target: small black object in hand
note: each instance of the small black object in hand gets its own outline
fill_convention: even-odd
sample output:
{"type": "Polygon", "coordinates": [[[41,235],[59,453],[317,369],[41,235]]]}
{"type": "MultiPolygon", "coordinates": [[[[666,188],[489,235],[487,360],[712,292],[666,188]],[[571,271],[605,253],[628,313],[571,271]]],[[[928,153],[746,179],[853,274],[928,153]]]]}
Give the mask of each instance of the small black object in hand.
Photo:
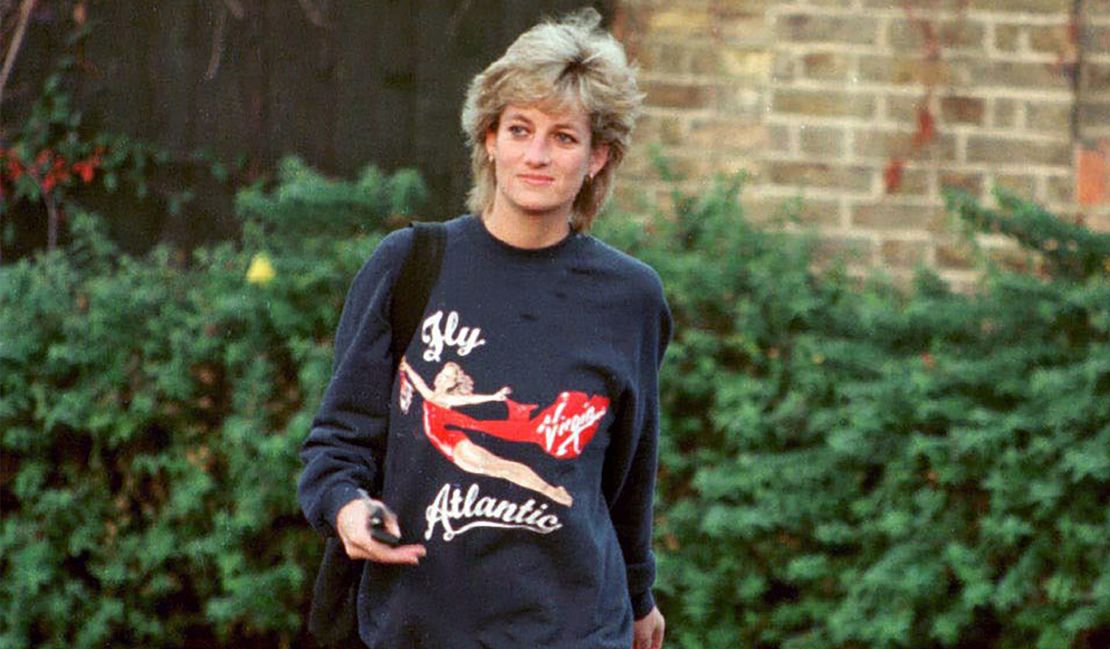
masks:
{"type": "Polygon", "coordinates": [[[371,499],[368,493],[364,489],[359,489],[358,493],[367,503],[370,509],[368,520],[368,528],[373,539],[390,546],[394,547],[400,544],[400,538],[387,531],[386,526],[386,520],[387,510],[384,505],[371,499]]]}
{"type": "Polygon", "coordinates": [[[385,511],[382,506],[375,504],[371,508],[368,525],[372,538],[378,541],[394,547],[400,544],[400,538],[387,531],[385,525],[385,511]]]}

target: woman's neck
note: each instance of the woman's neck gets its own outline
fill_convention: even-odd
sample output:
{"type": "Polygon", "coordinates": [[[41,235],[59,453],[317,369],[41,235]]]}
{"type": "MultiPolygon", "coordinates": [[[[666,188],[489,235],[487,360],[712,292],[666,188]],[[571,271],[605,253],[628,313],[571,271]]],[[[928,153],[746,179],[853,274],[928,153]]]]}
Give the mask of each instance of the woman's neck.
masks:
{"type": "Polygon", "coordinates": [[[551,246],[563,240],[570,233],[569,214],[528,214],[499,209],[496,201],[493,207],[481,218],[488,232],[497,239],[512,246],[527,249],[536,249],[551,246]]]}

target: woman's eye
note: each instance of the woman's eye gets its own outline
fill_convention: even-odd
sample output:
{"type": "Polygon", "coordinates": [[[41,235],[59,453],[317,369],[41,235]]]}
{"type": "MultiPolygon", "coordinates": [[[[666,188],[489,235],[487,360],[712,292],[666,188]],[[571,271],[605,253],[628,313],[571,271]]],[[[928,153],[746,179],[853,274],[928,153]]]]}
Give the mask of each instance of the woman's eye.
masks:
{"type": "Polygon", "coordinates": [[[566,144],[572,144],[577,142],[577,139],[573,135],[566,133],[557,133],[556,137],[559,142],[566,144]]]}
{"type": "Polygon", "coordinates": [[[524,135],[527,133],[527,129],[523,126],[519,125],[510,125],[507,130],[513,136],[519,137],[524,135]]]}

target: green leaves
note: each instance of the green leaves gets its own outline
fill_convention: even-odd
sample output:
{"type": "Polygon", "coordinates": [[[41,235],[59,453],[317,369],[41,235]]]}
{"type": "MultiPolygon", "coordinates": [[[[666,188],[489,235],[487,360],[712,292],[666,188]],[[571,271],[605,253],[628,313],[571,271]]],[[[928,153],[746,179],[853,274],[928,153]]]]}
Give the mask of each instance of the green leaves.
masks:
{"type": "Polygon", "coordinates": [[[419,199],[418,182],[411,174],[389,178],[368,170],[359,186],[326,180],[290,161],[285,184],[273,192],[249,189],[241,199],[261,212],[244,211],[247,245],[221,244],[198,251],[186,266],[160,247],[141,259],[119,254],[94,214],[74,214],[72,243],[65,250],[0,267],[0,502],[5,516],[0,532],[0,610],[4,610],[0,645],[15,647],[183,646],[186,637],[222,637],[229,647],[253,641],[246,637],[292,638],[300,631],[306,597],[305,576],[319,561],[319,542],[302,520],[295,498],[298,451],[330,373],[333,335],[349,282],[385,232],[387,211],[419,199]],[[257,250],[269,251],[276,277],[264,286],[246,281],[248,263],[257,250]],[[359,200],[335,219],[312,220],[353,196],[359,200]]]}
{"type": "Polygon", "coordinates": [[[859,285],[835,270],[815,275],[806,240],[754,229],[744,218],[738,199],[739,181],[725,180],[695,196],[675,190],[672,210],[645,224],[611,218],[599,222],[600,235],[653,264],[662,277],[677,325],[662,377],[664,412],[659,532],[661,609],[668,613],[669,635],[682,646],[859,647],[998,646],[1073,646],[1093,630],[1110,628],[1110,611],[1088,607],[1103,577],[1110,520],[1103,495],[1110,487],[1110,361],[1110,285],[1092,260],[1103,254],[1104,237],[1058,221],[1034,207],[1002,195],[1002,211],[989,213],[966,200],[955,206],[966,217],[1051,251],[1051,274],[1032,277],[994,271],[979,296],[955,295],[926,270],[919,273],[913,293],[900,294],[876,279],[859,285]],[[750,584],[743,601],[724,584],[750,584]],[[1053,248],[1051,238],[1076,242],[1053,248]]]}

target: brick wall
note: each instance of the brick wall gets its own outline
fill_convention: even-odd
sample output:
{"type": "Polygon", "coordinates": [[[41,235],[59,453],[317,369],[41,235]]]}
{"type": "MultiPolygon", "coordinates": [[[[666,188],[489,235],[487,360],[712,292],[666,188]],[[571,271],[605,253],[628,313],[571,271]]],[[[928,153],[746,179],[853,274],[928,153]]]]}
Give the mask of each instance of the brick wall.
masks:
{"type": "MultiPolygon", "coordinates": [[[[915,265],[927,262],[956,284],[974,281],[969,253],[954,234],[943,206],[941,190],[949,185],[968,189],[989,202],[992,186],[1007,187],[1069,218],[1080,218],[1097,229],[1110,231],[1110,195],[1107,158],[1110,154],[1110,0],[783,0],[618,0],[615,29],[639,64],[648,104],[624,178],[626,193],[661,193],[662,185],[651,166],[649,146],[659,146],[696,190],[718,172],[747,171],[750,180],[742,198],[750,216],[759,220],[779,212],[784,202],[801,196],[803,227],[817,227],[829,251],[848,251],[860,267],[882,266],[898,277],[907,277],[915,265]]],[[[1017,264],[1023,260],[1006,241],[984,236],[980,243],[989,254],[1017,264]]]]}

